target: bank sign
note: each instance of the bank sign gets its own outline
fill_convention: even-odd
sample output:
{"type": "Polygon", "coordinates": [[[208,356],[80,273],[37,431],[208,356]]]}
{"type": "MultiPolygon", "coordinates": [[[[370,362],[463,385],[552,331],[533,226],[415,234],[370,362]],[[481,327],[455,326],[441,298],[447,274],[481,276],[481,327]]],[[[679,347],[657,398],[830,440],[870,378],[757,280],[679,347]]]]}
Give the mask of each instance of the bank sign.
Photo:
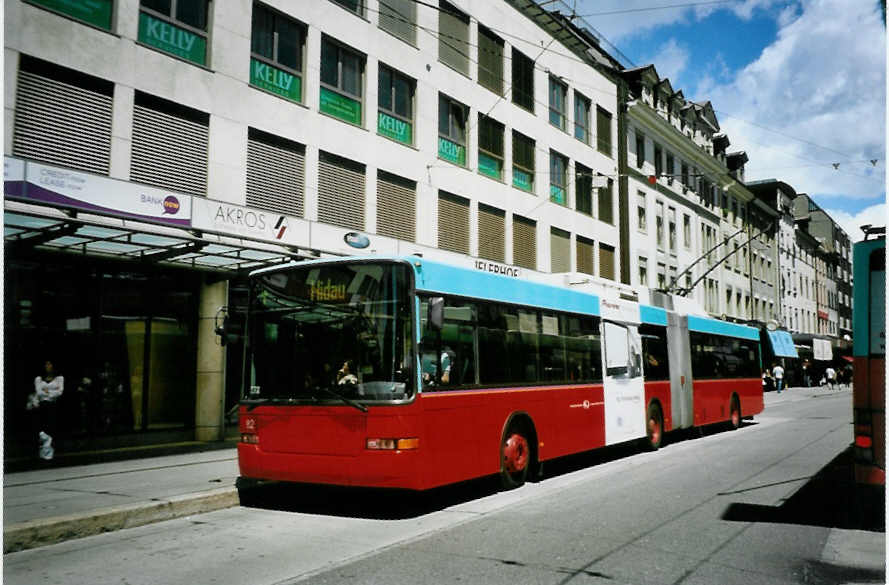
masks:
{"type": "Polygon", "coordinates": [[[309,247],[309,221],[300,218],[203,198],[195,198],[193,202],[192,219],[192,227],[195,229],[229,235],[239,235],[246,238],[298,247],[309,247]]]}
{"type": "Polygon", "coordinates": [[[13,158],[4,157],[4,195],[12,199],[49,204],[60,207],[188,228],[191,224],[191,196],[162,189],[84,173],[13,158]]]}

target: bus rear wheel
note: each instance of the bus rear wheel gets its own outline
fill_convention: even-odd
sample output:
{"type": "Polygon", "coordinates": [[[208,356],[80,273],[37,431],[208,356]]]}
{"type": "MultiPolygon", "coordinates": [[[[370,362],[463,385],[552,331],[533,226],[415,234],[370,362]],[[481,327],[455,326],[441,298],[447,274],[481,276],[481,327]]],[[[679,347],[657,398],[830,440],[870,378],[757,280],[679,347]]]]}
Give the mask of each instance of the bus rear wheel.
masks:
{"type": "Polygon", "coordinates": [[[502,486],[506,489],[517,488],[525,483],[531,463],[531,451],[527,431],[518,424],[512,423],[504,436],[500,450],[501,471],[500,473],[502,486]]]}
{"type": "Polygon", "coordinates": [[[731,429],[734,430],[738,429],[741,425],[742,418],[741,413],[740,404],[737,395],[734,395],[731,400],[730,411],[730,421],[731,429]]]}
{"type": "Polygon", "coordinates": [[[647,445],[650,450],[654,451],[659,449],[662,443],[663,437],[663,416],[660,407],[654,403],[648,407],[647,428],[647,445]]]}

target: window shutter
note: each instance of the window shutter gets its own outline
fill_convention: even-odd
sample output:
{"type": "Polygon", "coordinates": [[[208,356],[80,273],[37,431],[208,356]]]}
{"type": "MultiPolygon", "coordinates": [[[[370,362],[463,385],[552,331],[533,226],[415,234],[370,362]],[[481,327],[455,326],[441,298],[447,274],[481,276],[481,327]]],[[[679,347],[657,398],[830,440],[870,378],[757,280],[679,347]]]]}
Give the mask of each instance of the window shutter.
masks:
{"type": "Polygon", "coordinates": [[[469,255],[469,200],[461,197],[440,191],[438,203],[438,248],[469,255]]]}
{"type": "Polygon", "coordinates": [[[469,76],[469,19],[449,3],[442,1],[440,5],[439,16],[439,60],[465,75],[469,76]]]}
{"type": "Polygon", "coordinates": [[[498,95],[503,95],[503,42],[492,33],[483,27],[479,27],[478,58],[478,82],[498,95]]]}
{"type": "Polygon", "coordinates": [[[515,215],[513,217],[513,264],[523,267],[536,270],[536,221],[515,215]]]}
{"type": "Polygon", "coordinates": [[[360,231],[365,230],[365,169],[364,165],[321,151],[319,159],[318,218],[320,222],[360,231]]]}
{"type": "Polygon", "coordinates": [[[613,280],[615,279],[615,248],[612,246],[600,243],[599,258],[599,271],[601,277],[613,280]]]}
{"type": "Polygon", "coordinates": [[[131,180],[165,188],[198,195],[206,195],[208,154],[208,114],[192,113],[189,119],[174,110],[183,110],[182,106],[175,105],[163,112],[164,104],[159,100],[137,93],[134,113],[131,170],[131,180]],[[204,118],[202,123],[196,118],[204,118]]]}
{"type": "Polygon", "coordinates": [[[416,45],[416,5],[413,0],[387,0],[380,2],[379,23],[379,27],[412,45],[416,45]]]}
{"type": "Polygon", "coordinates": [[[263,134],[250,128],[248,137],[246,194],[248,206],[299,217],[304,216],[304,191],[305,147],[301,145],[263,134]]]}
{"type": "Polygon", "coordinates": [[[478,221],[478,253],[479,257],[498,262],[505,262],[505,212],[483,204],[479,204],[478,221]]]}
{"type": "Polygon", "coordinates": [[[106,175],[109,173],[113,85],[109,83],[108,93],[101,92],[96,88],[86,88],[25,70],[26,63],[23,57],[23,68],[19,70],[18,89],[14,127],[13,154],[23,157],[106,175]]]}
{"type": "Polygon", "coordinates": [[[386,236],[406,241],[414,242],[416,238],[416,183],[412,181],[378,170],[377,189],[377,233],[386,236]]]}
{"type": "Polygon", "coordinates": [[[551,230],[551,272],[556,273],[569,272],[571,268],[570,247],[570,233],[560,229],[552,227],[551,230]]]}
{"type": "Polygon", "coordinates": [[[577,267],[578,272],[594,275],[594,242],[581,236],[576,236],[576,243],[577,267]]]}

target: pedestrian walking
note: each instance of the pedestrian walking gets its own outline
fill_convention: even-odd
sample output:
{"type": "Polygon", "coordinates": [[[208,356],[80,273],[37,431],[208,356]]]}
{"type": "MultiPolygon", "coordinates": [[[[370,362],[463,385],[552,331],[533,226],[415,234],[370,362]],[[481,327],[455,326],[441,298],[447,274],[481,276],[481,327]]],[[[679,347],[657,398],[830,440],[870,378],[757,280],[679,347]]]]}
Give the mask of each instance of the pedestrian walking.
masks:
{"type": "Polygon", "coordinates": [[[38,455],[41,459],[50,460],[54,457],[53,439],[56,434],[57,408],[57,402],[64,391],[64,378],[56,373],[52,360],[46,360],[44,364],[44,373],[34,379],[34,391],[28,398],[26,409],[33,411],[38,448],[38,455]]]}
{"type": "Polygon", "coordinates": [[[784,378],[784,368],[777,362],[773,364],[772,374],[777,392],[780,394],[783,388],[784,378]]]}
{"type": "Polygon", "coordinates": [[[825,378],[828,388],[832,390],[836,385],[836,371],[830,366],[828,366],[825,371],[825,378]]]}

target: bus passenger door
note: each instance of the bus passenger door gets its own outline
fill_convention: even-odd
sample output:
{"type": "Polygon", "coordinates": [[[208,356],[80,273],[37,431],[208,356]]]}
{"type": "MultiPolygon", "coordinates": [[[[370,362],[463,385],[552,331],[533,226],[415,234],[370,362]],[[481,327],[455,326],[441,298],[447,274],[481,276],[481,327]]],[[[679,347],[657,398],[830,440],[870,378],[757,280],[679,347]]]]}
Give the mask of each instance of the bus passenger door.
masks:
{"type": "Polygon", "coordinates": [[[646,409],[644,387],[642,372],[642,359],[641,340],[637,326],[621,324],[603,320],[603,362],[605,364],[604,381],[605,423],[605,439],[607,446],[646,436],[646,409]]]}
{"type": "Polygon", "coordinates": [[[672,429],[693,427],[693,384],[691,368],[690,347],[687,316],[681,316],[668,311],[667,343],[671,388],[672,429]]]}

